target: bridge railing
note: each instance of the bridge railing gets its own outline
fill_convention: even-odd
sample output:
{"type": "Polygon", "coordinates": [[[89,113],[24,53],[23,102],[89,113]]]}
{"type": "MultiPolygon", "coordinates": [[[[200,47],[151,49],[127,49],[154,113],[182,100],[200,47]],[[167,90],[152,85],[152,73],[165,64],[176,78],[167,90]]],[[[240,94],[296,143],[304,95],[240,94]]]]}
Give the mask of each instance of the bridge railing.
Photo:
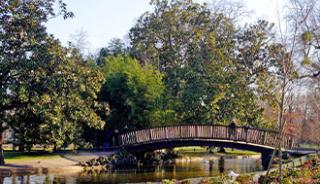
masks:
{"type": "MultiPolygon", "coordinates": [[[[277,147],[279,139],[279,135],[277,131],[260,129],[255,128],[243,127],[230,128],[229,126],[219,125],[182,125],[180,126],[173,126],[153,128],[134,131],[129,132],[125,133],[119,135],[119,142],[121,146],[139,144],[156,142],[157,141],[169,140],[192,139],[213,139],[230,140],[256,144],[268,146],[273,147],[277,147]]],[[[289,135],[285,134],[283,138],[282,147],[286,149],[292,149],[295,145],[295,141],[294,136],[289,135]]]]}

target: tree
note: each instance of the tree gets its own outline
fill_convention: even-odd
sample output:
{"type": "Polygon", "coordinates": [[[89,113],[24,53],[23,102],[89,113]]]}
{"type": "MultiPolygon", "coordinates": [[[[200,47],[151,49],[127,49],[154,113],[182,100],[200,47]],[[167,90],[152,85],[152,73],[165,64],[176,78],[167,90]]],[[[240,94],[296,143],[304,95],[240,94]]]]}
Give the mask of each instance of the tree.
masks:
{"type": "Polygon", "coordinates": [[[79,51],[78,52],[82,57],[91,55],[90,54],[89,51],[89,42],[87,38],[88,36],[86,31],[82,30],[78,30],[73,34],[71,34],[71,41],[69,41],[70,48],[71,47],[79,51]]]}
{"type": "Polygon", "coordinates": [[[320,77],[320,61],[318,56],[320,52],[320,41],[319,43],[320,35],[320,30],[319,26],[320,22],[320,2],[316,0],[291,0],[288,5],[289,7],[287,13],[288,24],[292,30],[297,32],[297,36],[292,38],[298,42],[297,46],[295,50],[296,54],[296,58],[300,60],[300,64],[304,69],[300,71],[300,78],[315,78],[320,77]]]}
{"type": "Polygon", "coordinates": [[[97,64],[100,65],[104,65],[105,59],[105,58],[109,56],[126,55],[130,54],[130,48],[126,46],[126,45],[123,40],[122,40],[118,38],[115,38],[111,39],[107,46],[108,47],[102,48],[100,50],[99,55],[97,59],[97,64]]]}
{"type": "Polygon", "coordinates": [[[162,81],[162,75],[152,67],[148,65],[142,67],[138,61],[128,56],[111,56],[106,59],[106,62],[104,67],[105,77],[105,82],[100,92],[99,99],[104,102],[108,102],[110,106],[110,116],[104,120],[108,122],[106,127],[112,130],[116,129],[121,130],[128,129],[130,130],[138,128],[144,128],[152,126],[150,122],[154,121],[151,117],[155,117],[152,114],[156,112],[158,108],[157,100],[161,97],[164,87],[162,81]]]}
{"type": "Polygon", "coordinates": [[[236,73],[236,66],[235,39],[236,31],[231,20],[221,13],[211,12],[207,5],[202,5],[189,0],[188,1],[176,0],[169,1],[165,0],[155,0],[150,3],[154,6],[154,11],[150,13],[148,12],[142,15],[135,26],[131,29],[129,35],[131,39],[132,48],[132,52],[135,57],[144,64],[151,64],[164,74],[166,109],[170,110],[176,113],[177,121],[181,123],[225,123],[231,120],[235,116],[244,121],[251,123],[256,120],[260,111],[249,112],[249,110],[257,109],[254,103],[248,103],[254,101],[254,96],[247,85],[242,74],[236,73]],[[236,92],[239,89],[243,90],[243,97],[236,92]]]}
{"type": "MultiPolygon", "coordinates": [[[[75,142],[73,138],[79,131],[71,131],[76,128],[80,129],[82,124],[86,124],[97,128],[102,127],[104,123],[96,113],[100,109],[101,105],[97,103],[97,97],[95,93],[99,90],[103,77],[101,71],[92,68],[82,60],[71,50],[61,46],[60,42],[46,32],[46,28],[44,24],[49,19],[61,15],[65,18],[72,17],[73,13],[66,11],[66,5],[62,1],[58,1],[60,6],[59,12],[55,13],[53,8],[54,0],[42,1],[12,1],[6,0],[0,2],[0,35],[1,41],[0,48],[1,52],[0,61],[0,77],[1,85],[0,92],[1,96],[0,101],[1,123],[15,130],[20,136],[21,147],[22,146],[40,142],[53,144],[60,146],[65,143],[67,138],[63,137],[56,138],[55,135],[59,135],[67,133],[68,138],[75,142]]],[[[2,159],[1,164],[4,163],[2,159]]]]}

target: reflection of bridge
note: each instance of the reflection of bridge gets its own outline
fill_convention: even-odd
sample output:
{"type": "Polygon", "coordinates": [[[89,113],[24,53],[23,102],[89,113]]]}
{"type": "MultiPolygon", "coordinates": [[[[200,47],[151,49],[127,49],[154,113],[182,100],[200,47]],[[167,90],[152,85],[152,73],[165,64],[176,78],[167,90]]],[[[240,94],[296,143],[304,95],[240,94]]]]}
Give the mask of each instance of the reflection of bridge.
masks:
{"type": "MultiPolygon", "coordinates": [[[[208,146],[225,147],[248,150],[259,152],[262,154],[262,165],[265,167],[270,160],[272,151],[276,148],[279,143],[279,135],[277,131],[245,127],[241,127],[231,128],[227,126],[217,125],[183,125],[179,126],[172,126],[153,128],[133,131],[124,133],[119,135],[119,144],[125,149],[130,152],[140,152],[168,148],[187,146],[208,146]]],[[[283,138],[282,147],[285,150],[292,150],[295,146],[295,140],[293,136],[285,134],[283,138]]]]}

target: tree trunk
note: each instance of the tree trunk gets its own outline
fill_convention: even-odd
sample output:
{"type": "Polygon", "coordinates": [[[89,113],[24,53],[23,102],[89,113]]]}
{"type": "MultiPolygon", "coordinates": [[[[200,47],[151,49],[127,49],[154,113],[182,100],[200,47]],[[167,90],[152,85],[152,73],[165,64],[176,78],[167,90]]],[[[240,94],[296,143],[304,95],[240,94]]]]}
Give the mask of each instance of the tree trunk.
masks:
{"type": "Polygon", "coordinates": [[[281,139],[279,146],[279,150],[278,154],[279,160],[279,179],[278,179],[281,184],[282,182],[283,177],[282,174],[283,176],[282,169],[282,148],[281,147],[282,143],[281,145],[282,140],[281,139]]]}
{"type": "Polygon", "coordinates": [[[2,131],[0,134],[0,153],[1,151],[0,156],[0,165],[5,165],[5,163],[3,151],[2,144],[3,146],[3,142],[2,131]]]}

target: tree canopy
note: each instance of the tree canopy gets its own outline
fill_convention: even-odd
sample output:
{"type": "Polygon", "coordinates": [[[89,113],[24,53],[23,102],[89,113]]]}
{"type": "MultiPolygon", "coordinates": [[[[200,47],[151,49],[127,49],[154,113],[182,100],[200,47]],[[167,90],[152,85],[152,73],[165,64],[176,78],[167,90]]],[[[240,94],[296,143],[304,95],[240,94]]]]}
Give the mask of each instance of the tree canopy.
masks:
{"type": "Polygon", "coordinates": [[[83,59],[78,57],[72,49],[66,48],[61,46],[60,42],[51,35],[47,33],[44,23],[50,18],[57,16],[61,14],[65,19],[74,15],[66,10],[66,5],[59,0],[60,10],[57,14],[53,8],[54,0],[46,1],[7,1],[1,1],[0,18],[1,24],[0,34],[1,42],[0,46],[1,54],[0,59],[1,97],[0,101],[1,117],[1,123],[11,128],[15,131],[17,143],[22,150],[25,146],[29,147],[33,144],[52,144],[58,147],[72,143],[78,144],[77,138],[81,131],[82,123],[96,128],[102,128],[104,123],[96,112],[103,109],[104,105],[98,103],[96,94],[99,90],[104,79],[102,72],[88,65],[83,59]]]}
{"type": "Polygon", "coordinates": [[[123,130],[124,128],[129,129],[149,127],[152,120],[152,114],[155,113],[159,106],[157,102],[161,96],[164,89],[162,81],[162,75],[151,66],[149,65],[143,66],[136,60],[128,56],[112,56],[105,59],[104,74],[105,72],[105,82],[100,92],[99,99],[104,102],[108,102],[110,106],[110,116],[106,118],[107,126],[108,128],[123,130]]]}
{"type": "Polygon", "coordinates": [[[168,1],[160,1],[155,0],[150,3],[154,6],[154,11],[150,13],[148,12],[142,15],[135,26],[131,29],[130,34],[133,55],[137,57],[143,64],[151,64],[164,74],[164,79],[166,94],[166,108],[174,110],[177,114],[177,121],[181,123],[224,123],[228,122],[235,117],[249,123],[258,122],[261,111],[254,104],[255,98],[250,90],[244,74],[237,70],[236,44],[234,40],[236,39],[237,32],[231,20],[221,13],[215,13],[210,10],[207,5],[203,5],[189,1],[176,0],[168,1]],[[258,109],[253,113],[251,110],[258,109]]]}

